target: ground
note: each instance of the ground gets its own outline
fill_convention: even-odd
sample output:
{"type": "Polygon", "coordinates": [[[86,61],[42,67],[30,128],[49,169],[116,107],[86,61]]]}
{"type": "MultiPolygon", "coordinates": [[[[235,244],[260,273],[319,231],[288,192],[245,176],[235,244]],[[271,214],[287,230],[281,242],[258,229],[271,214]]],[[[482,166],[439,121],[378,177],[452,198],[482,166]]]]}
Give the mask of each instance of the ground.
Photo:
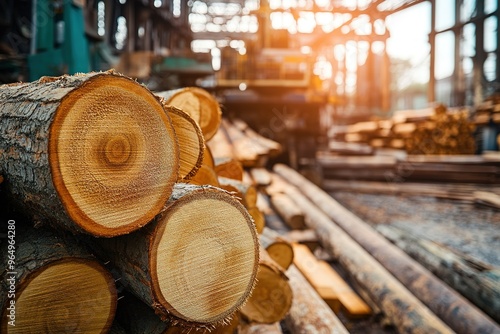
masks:
{"type": "Polygon", "coordinates": [[[438,242],[455,251],[466,254],[491,265],[500,267],[500,211],[489,207],[453,200],[436,199],[432,197],[416,196],[408,197],[388,195],[364,194],[349,192],[332,192],[331,195],[338,201],[366,222],[373,225],[382,224],[390,224],[419,237],[438,242]]]}

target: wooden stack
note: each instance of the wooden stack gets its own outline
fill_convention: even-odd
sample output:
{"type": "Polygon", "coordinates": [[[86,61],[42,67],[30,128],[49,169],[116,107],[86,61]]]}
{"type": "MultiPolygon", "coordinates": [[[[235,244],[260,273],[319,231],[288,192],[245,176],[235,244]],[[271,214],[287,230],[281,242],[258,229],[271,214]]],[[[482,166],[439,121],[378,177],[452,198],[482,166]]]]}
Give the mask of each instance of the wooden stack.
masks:
{"type": "Polygon", "coordinates": [[[411,154],[474,154],[476,147],[474,137],[475,126],[469,119],[469,112],[465,110],[448,110],[442,104],[436,107],[419,110],[410,110],[396,111],[391,119],[356,123],[347,127],[344,132],[337,132],[335,139],[351,143],[365,144],[373,148],[389,148],[402,149],[411,154]]]}
{"type": "Polygon", "coordinates": [[[259,248],[257,234],[252,217],[238,199],[226,191],[203,182],[199,185],[189,184],[211,160],[205,153],[204,134],[210,137],[220,122],[220,111],[214,98],[207,93],[196,90],[199,111],[189,109],[197,119],[167,103],[133,80],[111,71],[41,79],[34,82],[0,86],[0,173],[5,178],[1,188],[7,202],[19,207],[28,218],[12,213],[8,229],[12,231],[10,245],[2,249],[2,268],[8,268],[1,273],[0,313],[12,316],[15,327],[2,320],[1,332],[37,333],[48,332],[77,332],[100,333],[109,331],[115,314],[117,294],[111,272],[124,288],[145,304],[154,318],[168,328],[177,326],[186,330],[209,330],[226,324],[249,298],[255,286],[259,261],[259,248]]]}
{"type": "Polygon", "coordinates": [[[473,118],[473,122],[477,125],[487,125],[491,123],[500,124],[500,93],[497,93],[485,99],[485,101],[476,108],[475,113],[473,118]]]}

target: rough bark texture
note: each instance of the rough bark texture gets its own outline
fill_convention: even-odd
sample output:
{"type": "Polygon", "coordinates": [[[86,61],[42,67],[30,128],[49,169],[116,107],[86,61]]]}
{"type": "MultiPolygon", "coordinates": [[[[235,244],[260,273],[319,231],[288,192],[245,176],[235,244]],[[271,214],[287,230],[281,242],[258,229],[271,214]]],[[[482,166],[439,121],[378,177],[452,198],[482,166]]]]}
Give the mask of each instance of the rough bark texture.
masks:
{"type": "MultiPolygon", "coordinates": [[[[166,177],[172,171],[162,170],[161,178],[154,174],[159,165],[150,160],[146,163],[147,175],[141,175],[140,180],[131,176],[126,187],[108,187],[107,182],[112,183],[116,181],[116,173],[111,170],[123,162],[117,161],[109,161],[105,164],[115,166],[109,169],[99,165],[82,167],[84,172],[75,174],[82,179],[66,183],[67,174],[61,174],[61,169],[69,167],[56,159],[64,152],[59,152],[57,139],[60,134],[57,130],[68,117],[60,115],[72,114],[72,105],[61,106],[65,103],[77,103],[85,94],[79,93],[90,87],[102,87],[107,80],[113,81],[114,86],[95,99],[119,99],[120,83],[126,83],[128,88],[132,87],[138,97],[135,101],[144,97],[144,104],[148,110],[148,116],[155,119],[155,128],[149,128],[150,136],[159,137],[171,132],[171,142],[161,144],[161,149],[155,147],[155,154],[164,149],[174,152],[171,159],[173,172],[177,175],[177,147],[169,146],[175,144],[175,140],[169,119],[162,111],[160,102],[146,89],[129,79],[110,72],[50,78],[44,77],[35,82],[0,86],[0,172],[6,177],[5,190],[17,201],[23,203],[26,209],[37,215],[50,218],[50,222],[74,232],[85,232],[102,236],[110,236],[129,232],[142,226],[154,217],[160,210],[170,194],[175,178],[166,177]],[[149,202],[143,215],[132,218],[122,210],[116,211],[117,203],[130,194],[129,188],[135,188],[136,200],[145,193],[149,193],[163,186],[161,195],[149,202]],[[93,206],[87,203],[77,202],[69,186],[78,187],[78,196],[94,198],[102,191],[108,192],[99,202],[101,206],[106,207],[97,218],[90,217],[93,206]],[[120,225],[114,228],[103,226],[101,216],[106,214],[120,216],[120,225]],[[88,205],[83,209],[82,204],[88,205]]],[[[122,159],[112,154],[123,149],[123,145],[131,144],[126,137],[132,134],[128,133],[117,139],[107,140],[108,132],[102,130],[107,121],[106,117],[113,117],[114,111],[106,109],[107,105],[88,105],[88,115],[94,117],[94,123],[99,123],[92,129],[86,127],[95,125],[82,122],[77,130],[82,135],[92,132],[92,137],[98,133],[104,141],[95,144],[111,148],[111,152],[100,153],[105,149],[100,147],[80,148],[82,141],[67,142],[62,141],[68,148],[69,155],[76,146],[79,153],[85,149],[85,153],[104,160],[122,159]]],[[[144,134],[140,125],[135,124],[134,133],[137,138],[144,134]]]]}
{"type": "Polygon", "coordinates": [[[343,325],[330,308],[317,294],[298,270],[293,264],[287,272],[294,296],[291,309],[285,319],[285,323],[290,330],[294,333],[303,333],[318,334],[322,333],[343,334],[347,334],[348,332],[343,325]]]}
{"type": "Polygon", "coordinates": [[[270,200],[273,207],[287,225],[292,229],[305,229],[304,215],[303,213],[294,202],[292,198],[285,194],[279,194],[279,193],[271,196],[270,200]]]}
{"type": "Polygon", "coordinates": [[[144,228],[131,234],[110,239],[100,240],[98,251],[105,262],[109,260],[120,274],[121,280],[129,291],[155,310],[163,320],[169,319],[174,325],[178,324],[189,327],[210,328],[229,319],[248,298],[254,286],[258,265],[258,247],[256,231],[250,216],[239,202],[223,190],[208,186],[202,187],[180,183],[176,185],[164,212],[144,228]],[[192,206],[209,199],[211,206],[218,205],[211,213],[205,208],[197,212],[192,206]],[[201,311],[197,314],[186,310],[186,303],[209,309],[208,314],[217,313],[208,316],[201,311]],[[174,284],[180,288],[173,296],[169,290],[174,284]],[[199,253],[199,257],[190,258],[188,262],[181,262],[195,252],[199,253]],[[163,277],[171,272],[173,282],[167,281],[163,277]],[[228,218],[222,210],[229,210],[232,216],[228,218]],[[205,285],[213,281],[218,289],[205,285]],[[216,253],[209,253],[214,246],[216,253]],[[213,303],[206,306],[207,299],[213,303]],[[225,270],[225,275],[220,274],[220,270],[225,270]],[[180,292],[183,296],[174,296],[180,292]],[[156,266],[163,266],[161,270],[156,266]]]}
{"type": "Polygon", "coordinates": [[[279,322],[278,322],[271,324],[249,323],[244,323],[239,325],[238,332],[240,334],[281,334],[282,330],[279,322]]]}
{"type": "MultiPolygon", "coordinates": [[[[8,252],[8,242],[2,243],[0,264],[2,269],[0,276],[0,313],[2,317],[0,332],[7,332],[7,308],[12,299],[9,295],[10,285],[7,278],[15,277],[15,297],[17,306],[16,310],[17,328],[21,326],[20,321],[25,322],[23,327],[26,331],[26,321],[43,322],[33,310],[29,313],[19,307],[19,298],[34,278],[49,267],[64,264],[80,264],[87,265],[97,270],[102,277],[107,283],[107,288],[97,295],[89,293],[88,298],[82,298],[63,303],[67,296],[47,295],[46,297],[54,302],[48,305],[44,304],[38,305],[38,309],[42,314],[51,313],[55,318],[45,319],[49,328],[61,330],[76,331],[92,328],[94,320],[91,315],[102,314],[108,314],[108,320],[106,324],[101,330],[105,331],[110,329],[115,314],[117,294],[113,278],[109,272],[70,235],[60,234],[45,228],[38,228],[28,227],[27,221],[23,227],[21,221],[16,219],[15,224],[8,224],[16,227],[7,231],[14,231],[14,234],[8,233],[15,238],[6,240],[15,240],[15,253],[8,252]],[[60,311],[61,318],[67,317],[72,320],[65,325],[62,320],[56,318],[59,314],[52,314],[55,309],[60,311]],[[8,254],[13,255],[14,263],[9,263],[8,254]],[[105,309],[104,305],[111,301],[110,308],[105,309]]],[[[68,284],[75,284],[74,290],[79,290],[83,277],[78,277],[78,273],[74,273],[67,279],[72,281],[68,284]]],[[[17,329],[12,326],[9,330],[17,329]]],[[[39,293],[43,296],[43,290],[39,293]]]]}
{"type": "Polygon", "coordinates": [[[168,321],[163,321],[154,313],[153,309],[137,298],[128,292],[124,292],[118,303],[115,322],[117,322],[124,329],[126,334],[166,334],[171,325],[168,321]]]}
{"type": "MultiPolygon", "coordinates": [[[[357,250],[358,243],[399,280],[449,326],[458,333],[495,333],[500,330],[499,326],[491,319],[455,291],[434,276],[400,249],[391,243],[356,216],[343,207],[326,193],[292,169],[284,165],[275,165],[274,171],[296,186],[322,210],[330,216],[315,210],[309,200],[301,194],[297,194],[297,203],[301,208],[315,211],[314,216],[321,220],[322,224],[315,222],[309,217],[308,226],[315,228],[322,243],[335,256],[340,256],[354,265],[357,261],[338,241],[343,241],[353,245],[357,250]],[[345,236],[340,239],[339,234],[345,236]]],[[[394,313],[393,319],[396,323],[403,319],[394,313]]],[[[358,276],[357,269],[352,268],[351,272],[358,276]]],[[[377,287],[383,287],[377,283],[377,287]]],[[[366,259],[370,262],[374,261],[366,259]]]]}
{"type": "Polygon", "coordinates": [[[500,268],[491,267],[472,258],[459,255],[431,241],[415,237],[395,227],[380,225],[377,230],[441,279],[470,300],[476,305],[498,322],[500,322],[500,268]]]}

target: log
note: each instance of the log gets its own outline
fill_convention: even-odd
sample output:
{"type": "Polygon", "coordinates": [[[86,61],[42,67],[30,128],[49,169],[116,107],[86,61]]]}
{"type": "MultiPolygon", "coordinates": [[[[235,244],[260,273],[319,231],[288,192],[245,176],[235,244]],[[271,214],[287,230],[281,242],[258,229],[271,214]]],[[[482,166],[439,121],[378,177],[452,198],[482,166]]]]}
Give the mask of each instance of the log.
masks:
{"type": "Polygon", "coordinates": [[[246,323],[246,322],[239,325],[238,330],[238,334],[281,334],[283,333],[279,322],[276,322],[271,324],[251,323],[246,323]]]}
{"type": "MultiPolygon", "coordinates": [[[[338,233],[343,234],[348,245],[358,248],[352,238],[382,264],[435,313],[457,333],[492,333],[499,330],[498,326],[487,316],[444,283],[434,276],[400,249],[388,241],[360,219],[342,206],[322,190],[295,171],[284,165],[275,165],[274,171],[296,186],[322,210],[328,213],[328,217],[311,206],[309,200],[299,193],[297,198],[304,198],[297,202],[300,206],[312,211],[315,217],[321,220],[321,223],[310,220],[306,225],[314,227],[319,231],[318,236],[327,250],[335,254],[343,253],[353,265],[357,261],[343,245],[343,238],[339,238],[338,233]],[[332,234],[328,238],[328,232],[332,234]],[[329,218],[333,219],[335,225],[329,218]],[[440,295],[439,299],[434,297],[440,295]]],[[[397,310],[392,315],[393,321],[397,324],[409,314],[397,315],[397,310]]],[[[396,298],[402,292],[403,286],[394,291],[388,286],[381,284],[394,293],[396,298]]],[[[377,275],[389,276],[388,273],[382,273],[382,267],[377,275]]],[[[360,275],[355,271],[363,268],[352,268],[351,272],[360,275]]],[[[370,284],[380,287],[378,280],[370,284]]],[[[411,308],[422,309],[416,303],[411,308]]],[[[373,260],[366,258],[368,266],[373,260]]],[[[385,299],[377,302],[385,302],[391,299],[385,299]]],[[[408,294],[405,288],[404,295],[408,294]]],[[[381,307],[386,313],[386,308],[381,307]]],[[[405,297],[403,300],[410,300],[405,297]]]]}
{"type": "Polygon", "coordinates": [[[218,176],[224,177],[240,181],[244,180],[243,179],[243,168],[240,162],[233,158],[224,158],[215,158],[215,166],[214,170],[218,176]]]}
{"type": "Polygon", "coordinates": [[[351,191],[363,193],[373,193],[412,196],[432,196],[438,198],[453,199],[470,202],[474,202],[474,191],[479,190],[494,192],[500,192],[500,187],[496,187],[491,185],[447,183],[431,183],[391,182],[358,181],[354,180],[348,181],[342,180],[324,180],[322,187],[327,191],[351,191]]]}
{"type": "Polygon", "coordinates": [[[486,191],[476,191],[473,193],[474,201],[477,203],[482,204],[493,207],[493,208],[500,209],[500,196],[495,193],[486,191]]]}
{"type": "Polygon", "coordinates": [[[269,171],[267,169],[263,168],[253,168],[250,170],[250,174],[252,178],[257,186],[268,186],[272,181],[271,175],[269,171]]]}
{"type": "Polygon", "coordinates": [[[188,113],[199,124],[206,141],[210,140],[218,130],[221,120],[221,112],[219,104],[215,98],[204,89],[196,87],[188,87],[175,90],[160,92],[155,93],[166,100],[166,103],[177,107],[188,113]]]}
{"type": "Polygon", "coordinates": [[[263,251],[261,251],[257,281],[255,288],[250,298],[240,311],[243,317],[250,322],[271,324],[282,320],[290,309],[292,302],[292,291],[288,282],[288,279],[281,268],[263,251]]]}
{"type": "Polygon", "coordinates": [[[255,226],[256,230],[259,235],[261,234],[266,224],[266,221],[264,215],[261,211],[256,205],[255,207],[253,207],[247,208],[248,213],[251,215],[254,221],[255,226]]]}
{"type": "Polygon", "coordinates": [[[0,328],[1,333],[101,333],[109,331],[112,324],[116,309],[117,293],[112,275],[70,235],[59,234],[45,228],[26,228],[29,224],[25,221],[25,229],[21,225],[21,221],[8,220],[8,242],[2,243],[0,264],[3,269],[0,275],[0,313],[2,317],[0,328]]]}
{"type": "Polygon", "coordinates": [[[265,137],[261,135],[256,132],[246,124],[247,123],[240,119],[233,119],[232,122],[236,128],[237,128],[242,132],[250,139],[260,146],[267,148],[269,155],[273,157],[278,155],[282,152],[282,148],[281,144],[275,141],[265,137]]]}
{"type": "Polygon", "coordinates": [[[290,266],[293,263],[294,255],[293,249],[291,244],[283,238],[275,231],[268,228],[264,228],[263,232],[260,236],[260,242],[261,246],[265,249],[267,253],[282,269],[286,271],[290,266]]]}
{"type": "Polygon", "coordinates": [[[213,169],[208,166],[204,164],[202,164],[202,165],[195,175],[188,181],[187,182],[194,185],[211,185],[216,187],[220,187],[219,181],[217,175],[213,169]]]}
{"type": "Polygon", "coordinates": [[[372,310],[340,276],[329,264],[324,261],[317,260],[308,247],[304,245],[294,244],[293,248],[295,256],[294,261],[295,265],[314,288],[322,299],[330,306],[335,313],[339,312],[341,307],[350,318],[361,318],[371,315],[372,310]]]}
{"type": "Polygon", "coordinates": [[[203,164],[213,169],[215,168],[215,160],[210,148],[209,147],[208,145],[205,145],[204,149],[203,160],[203,164]]]}
{"type": "Polygon", "coordinates": [[[304,214],[294,202],[292,198],[285,194],[281,194],[277,193],[279,194],[272,195],[270,199],[273,207],[287,225],[292,229],[304,229],[305,227],[304,214]]]}
{"type": "Polygon", "coordinates": [[[261,144],[252,140],[227,120],[223,120],[222,125],[233,147],[233,151],[235,158],[241,162],[244,167],[260,167],[266,164],[269,154],[269,150],[261,144]]]}
{"type": "Polygon", "coordinates": [[[174,334],[197,333],[203,334],[207,333],[218,334],[227,334],[234,333],[239,324],[239,316],[235,315],[224,324],[220,324],[206,329],[199,330],[184,326],[183,322],[169,321],[163,321],[154,313],[153,309],[131,294],[125,291],[119,301],[115,320],[124,330],[126,334],[174,334]]]}
{"type": "Polygon", "coordinates": [[[212,138],[208,142],[207,140],[207,145],[210,149],[212,153],[215,158],[235,158],[234,148],[231,143],[223,126],[222,125],[212,138]]]}
{"type": "Polygon", "coordinates": [[[294,297],[290,311],[283,321],[292,333],[320,333],[345,334],[349,333],[327,304],[322,300],[295,266],[292,265],[288,270],[288,274],[294,297]]]}
{"type": "Polygon", "coordinates": [[[109,261],[121,275],[123,283],[129,291],[155,310],[163,320],[170,318],[186,322],[186,326],[205,328],[227,321],[241,306],[248,298],[254,286],[257,273],[259,256],[257,234],[250,215],[240,203],[225,191],[209,186],[202,187],[179,183],[175,186],[174,191],[163,213],[146,227],[129,235],[100,240],[97,251],[103,260],[109,261]]]}
{"type": "Polygon", "coordinates": [[[306,224],[310,227],[316,229],[322,245],[335,257],[344,268],[349,271],[358,282],[362,288],[368,290],[378,304],[399,331],[405,333],[453,333],[453,331],[438,318],[413,295],[395,278],[342,230],[338,227],[324,214],[310,202],[307,198],[296,191],[295,195],[299,206],[303,209],[306,216],[306,224]]]}
{"type": "Polygon", "coordinates": [[[306,229],[302,230],[294,230],[290,231],[283,236],[291,242],[294,242],[300,244],[306,245],[310,250],[314,252],[319,246],[319,241],[316,232],[312,229],[306,229]]]}
{"type": "Polygon", "coordinates": [[[230,191],[237,189],[238,193],[241,194],[241,201],[243,205],[247,208],[251,208],[256,207],[257,199],[257,193],[256,188],[252,186],[244,183],[240,181],[224,177],[218,177],[219,183],[221,188],[230,191]]]}
{"type": "Polygon", "coordinates": [[[201,130],[199,126],[190,115],[177,108],[164,104],[164,108],[171,119],[179,146],[179,173],[178,182],[187,181],[196,174],[204,161],[205,143],[201,130]]]}
{"type": "Polygon", "coordinates": [[[28,210],[46,218],[48,222],[76,233],[84,232],[98,236],[114,236],[128,233],[143,226],[157,215],[170,195],[178,174],[178,148],[173,128],[161,104],[153,94],[135,81],[112,72],[104,72],[49,78],[44,77],[35,82],[0,86],[0,171],[7,180],[5,190],[28,210]]]}
{"type": "Polygon", "coordinates": [[[377,230],[445,282],[471,301],[498,322],[500,322],[500,269],[485,264],[475,259],[452,251],[434,242],[416,237],[395,227],[390,226],[380,225],[377,230]]]}

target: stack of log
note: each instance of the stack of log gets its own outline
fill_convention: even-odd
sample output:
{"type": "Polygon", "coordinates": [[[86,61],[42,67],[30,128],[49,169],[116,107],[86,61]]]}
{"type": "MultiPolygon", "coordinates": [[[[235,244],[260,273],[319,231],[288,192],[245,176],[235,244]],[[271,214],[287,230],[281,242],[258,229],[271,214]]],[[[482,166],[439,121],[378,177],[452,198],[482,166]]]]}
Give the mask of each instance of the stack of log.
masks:
{"type": "MultiPolygon", "coordinates": [[[[306,226],[315,231],[320,243],[332,257],[342,265],[374,304],[384,313],[399,332],[410,333],[495,333],[500,331],[498,320],[498,270],[482,263],[445,252],[431,243],[414,240],[407,234],[392,230],[384,229],[379,230],[396,243],[407,249],[409,253],[423,263],[422,265],[389,241],[367,224],[343,207],[320,188],[292,169],[284,165],[275,165],[273,171],[278,175],[273,175],[273,181],[268,189],[274,192],[281,189],[303,213],[306,226]],[[445,283],[432,274],[439,276],[445,283]]],[[[318,264],[316,260],[308,260],[305,270],[314,271],[318,264]]],[[[328,283],[316,282],[320,286],[328,283]]],[[[303,251],[297,250],[296,257],[303,251]]],[[[306,257],[307,253],[299,256],[306,257]]]]}
{"type": "Polygon", "coordinates": [[[4,179],[2,186],[5,208],[10,204],[22,210],[27,219],[14,212],[7,219],[8,243],[2,243],[0,304],[2,332],[37,333],[81,332],[96,333],[108,332],[114,320],[117,303],[117,287],[126,289],[134,298],[123,298],[118,307],[135,307],[142,303],[153,324],[147,324],[148,318],[129,317],[128,333],[141,332],[138,328],[178,328],[184,331],[211,330],[226,326],[248,300],[254,290],[260,262],[257,232],[251,214],[232,193],[203,182],[199,185],[193,182],[208,159],[205,155],[205,140],[217,132],[221,114],[219,106],[210,94],[194,89],[174,92],[174,101],[180,101],[185,110],[178,109],[166,98],[161,98],[133,80],[111,71],[53,78],[44,77],[34,82],[0,86],[0,172],[4,179]]]}
{"type": "Polygon", "coordinates": [[[476,147],[474,136],[475,125],[469,119],[469,111],[464,109],[452,110],[440,105],[436,107],[419,110],[408,110],[396,111],[391,119],[362,122],[345,127],[343,131],[337,131],[335,139],[349,143],[361,143],[373,148],[391,148],[402,149],[411,154],[474,154],[476,147]]]}

